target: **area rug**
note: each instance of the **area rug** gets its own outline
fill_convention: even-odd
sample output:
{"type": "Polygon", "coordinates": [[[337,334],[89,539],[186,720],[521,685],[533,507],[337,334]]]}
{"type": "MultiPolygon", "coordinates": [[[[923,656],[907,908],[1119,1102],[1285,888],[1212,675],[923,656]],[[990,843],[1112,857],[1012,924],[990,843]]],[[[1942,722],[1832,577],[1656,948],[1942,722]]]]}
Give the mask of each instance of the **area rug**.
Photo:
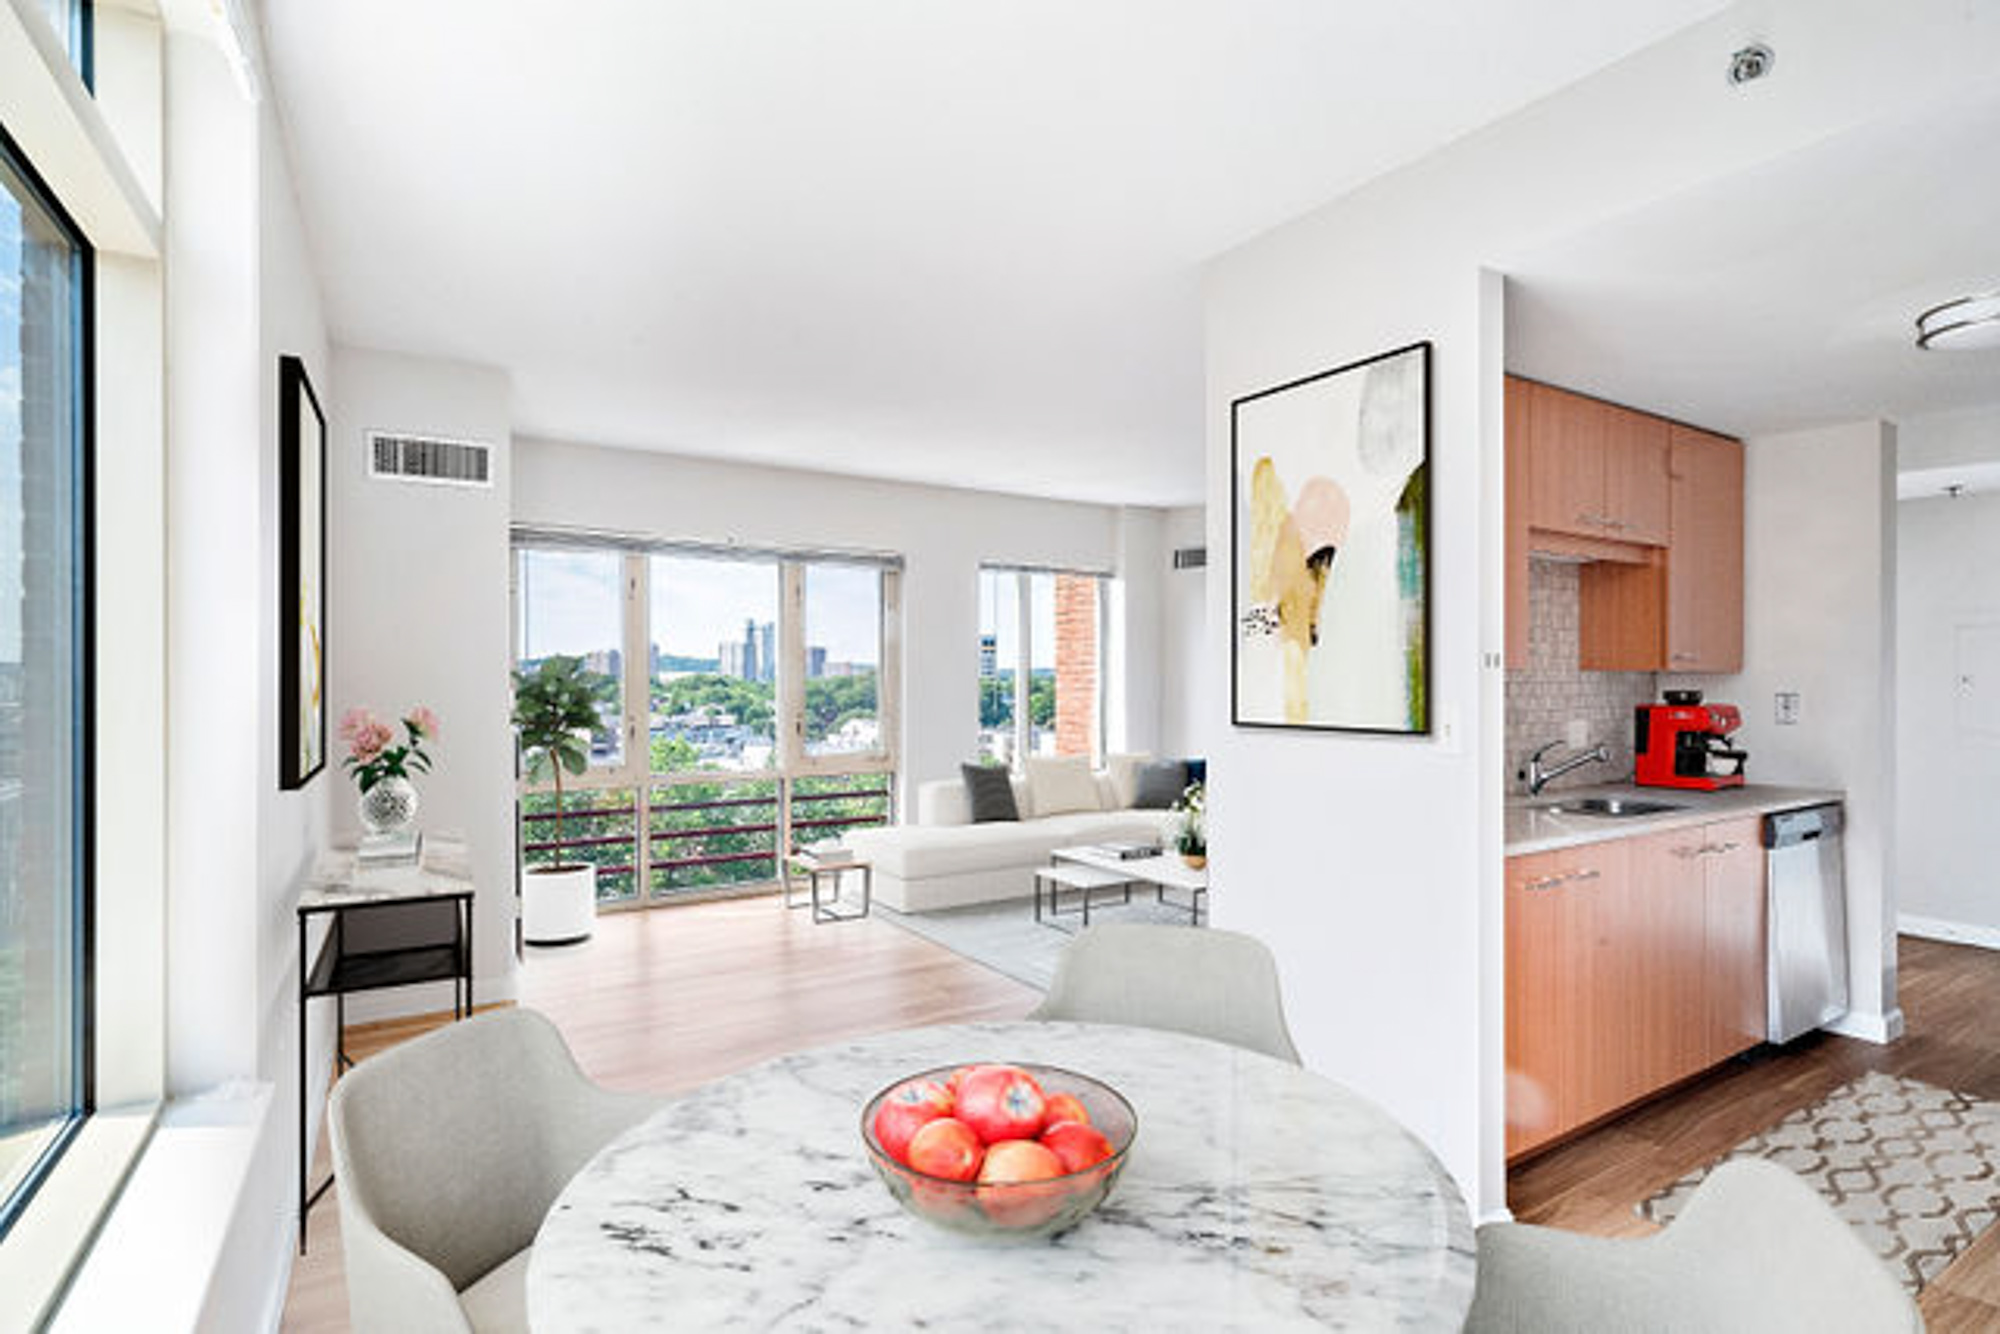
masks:
{"type": "MultiPolygon", "coordinates": [[[[877,904],[873,911],[883,919],[1035,989],[1046,991],[1052,982],[1058,957],[1073,935],[1035,921],[1032,902],[1026,898],[923,913],[901,913],[877,904]]],[[[1130,905],[1099,899],[1092,905],[1092,922],[1149,922],[1188,926],[1188,911],[1157,903],[1150,891],[1134,891],[1130,905]]],[[[1080,915],[1066,911],[1061,921],[1071,929],[1080,926],[1080,915]]]]}
{"type": "Polygon", "coordinates": [[[1678,1180],[1637,1207],[1642,1217],[1664,1224],[1676,1217],[1698,1184],[1722,1160],[1763,1156],[1803,1177],[1878,1254],[1914,1296],[2000,1216],[2000,1105],[1905,1078],[1872,1072],[1840,1088],[1812,1107],[1795,1112],[1718,1160],[1678,1180]]]}

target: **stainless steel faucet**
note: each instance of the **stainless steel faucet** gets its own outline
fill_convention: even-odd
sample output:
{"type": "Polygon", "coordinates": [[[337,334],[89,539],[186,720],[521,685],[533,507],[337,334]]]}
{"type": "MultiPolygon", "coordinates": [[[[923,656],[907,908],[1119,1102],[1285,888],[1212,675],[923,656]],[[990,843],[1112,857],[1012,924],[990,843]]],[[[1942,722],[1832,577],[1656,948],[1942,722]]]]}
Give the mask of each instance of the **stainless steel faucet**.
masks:
{"type": "Polygon", "coordinates": [[[1589,763],[1609,763],[1611,757],[1607,746],[1601,744],[1591,750],[1582,752],[1546,769],[1541,765],[1544,755],[1566,744],[1561,740],[1551,742],[1533,751],[1525,768],[1516,775],[1526,781],[1529,795],[1538,795],[1548,783],[1589,763]]]}

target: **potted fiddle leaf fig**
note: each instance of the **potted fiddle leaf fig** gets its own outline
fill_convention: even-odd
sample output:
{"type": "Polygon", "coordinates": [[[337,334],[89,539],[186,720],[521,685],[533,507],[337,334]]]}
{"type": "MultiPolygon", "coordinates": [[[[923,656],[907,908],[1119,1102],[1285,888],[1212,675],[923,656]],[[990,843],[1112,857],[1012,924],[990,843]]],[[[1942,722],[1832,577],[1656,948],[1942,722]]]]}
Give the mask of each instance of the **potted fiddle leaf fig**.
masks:
{"type": "Polygon", "coordinates": [[[543,660],[534,669],[515,671],[513,721],[528,778],[535,783],[553,779],[555,841],[559,848],[556,862],[524,867],[522,887],[522,938],[531,945],[566,944],[587,939],[593,930],[596,901],[596,867],[586,862],[564,860],[564,776],[581,777],[588,769],[591,734],[600,724],[600,707],[612,690],[609,680],[586,669],[580,658],[558,655],[543,660]]]}

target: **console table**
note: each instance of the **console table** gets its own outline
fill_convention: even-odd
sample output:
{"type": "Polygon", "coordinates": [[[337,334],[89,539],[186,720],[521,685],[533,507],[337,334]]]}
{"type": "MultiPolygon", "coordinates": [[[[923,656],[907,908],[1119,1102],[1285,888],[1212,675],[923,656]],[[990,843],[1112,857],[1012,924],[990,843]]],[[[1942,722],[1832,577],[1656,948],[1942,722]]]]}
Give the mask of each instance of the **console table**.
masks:
{"type": "Polygon", "coordinates": [[[336,1007],[335,1075],[354,1064],[344,1051],[345,996],[352,993],[447,980],[453,982],[453,1019],[471,1014],[473,997],[472,904],[474,889],[466,845],[454,836],[423,835],[416,863],[383,866],[363,865],[355,847],[334,848],[321,855],[296,906],[300,967],[298,998],[298,1124],[299,1246],[305,1252],[308,1211],[332,1183],[332,1178],[310,1189],[307,1155],[308,1009],[313,998],[333,997],[336,1007]],[[316,916],[326,918],[326,929],[316,956],[307,956],[309,925],[316,916]]]}

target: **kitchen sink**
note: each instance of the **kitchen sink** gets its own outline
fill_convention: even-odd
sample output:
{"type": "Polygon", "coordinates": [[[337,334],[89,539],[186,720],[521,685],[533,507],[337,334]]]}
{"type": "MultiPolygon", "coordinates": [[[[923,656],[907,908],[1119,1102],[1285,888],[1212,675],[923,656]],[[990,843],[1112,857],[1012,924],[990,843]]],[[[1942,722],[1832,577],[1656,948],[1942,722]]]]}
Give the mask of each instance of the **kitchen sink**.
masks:
{"type": "Polygon", "coordinates": [[[1572,814],[1614,818],[1626,818],[1665,813],[1683,809],[1681,805],[1657,800],[1615,797],[1587,797],[1554,802],[1538,808],[1559,814],[1572,814]]]}

